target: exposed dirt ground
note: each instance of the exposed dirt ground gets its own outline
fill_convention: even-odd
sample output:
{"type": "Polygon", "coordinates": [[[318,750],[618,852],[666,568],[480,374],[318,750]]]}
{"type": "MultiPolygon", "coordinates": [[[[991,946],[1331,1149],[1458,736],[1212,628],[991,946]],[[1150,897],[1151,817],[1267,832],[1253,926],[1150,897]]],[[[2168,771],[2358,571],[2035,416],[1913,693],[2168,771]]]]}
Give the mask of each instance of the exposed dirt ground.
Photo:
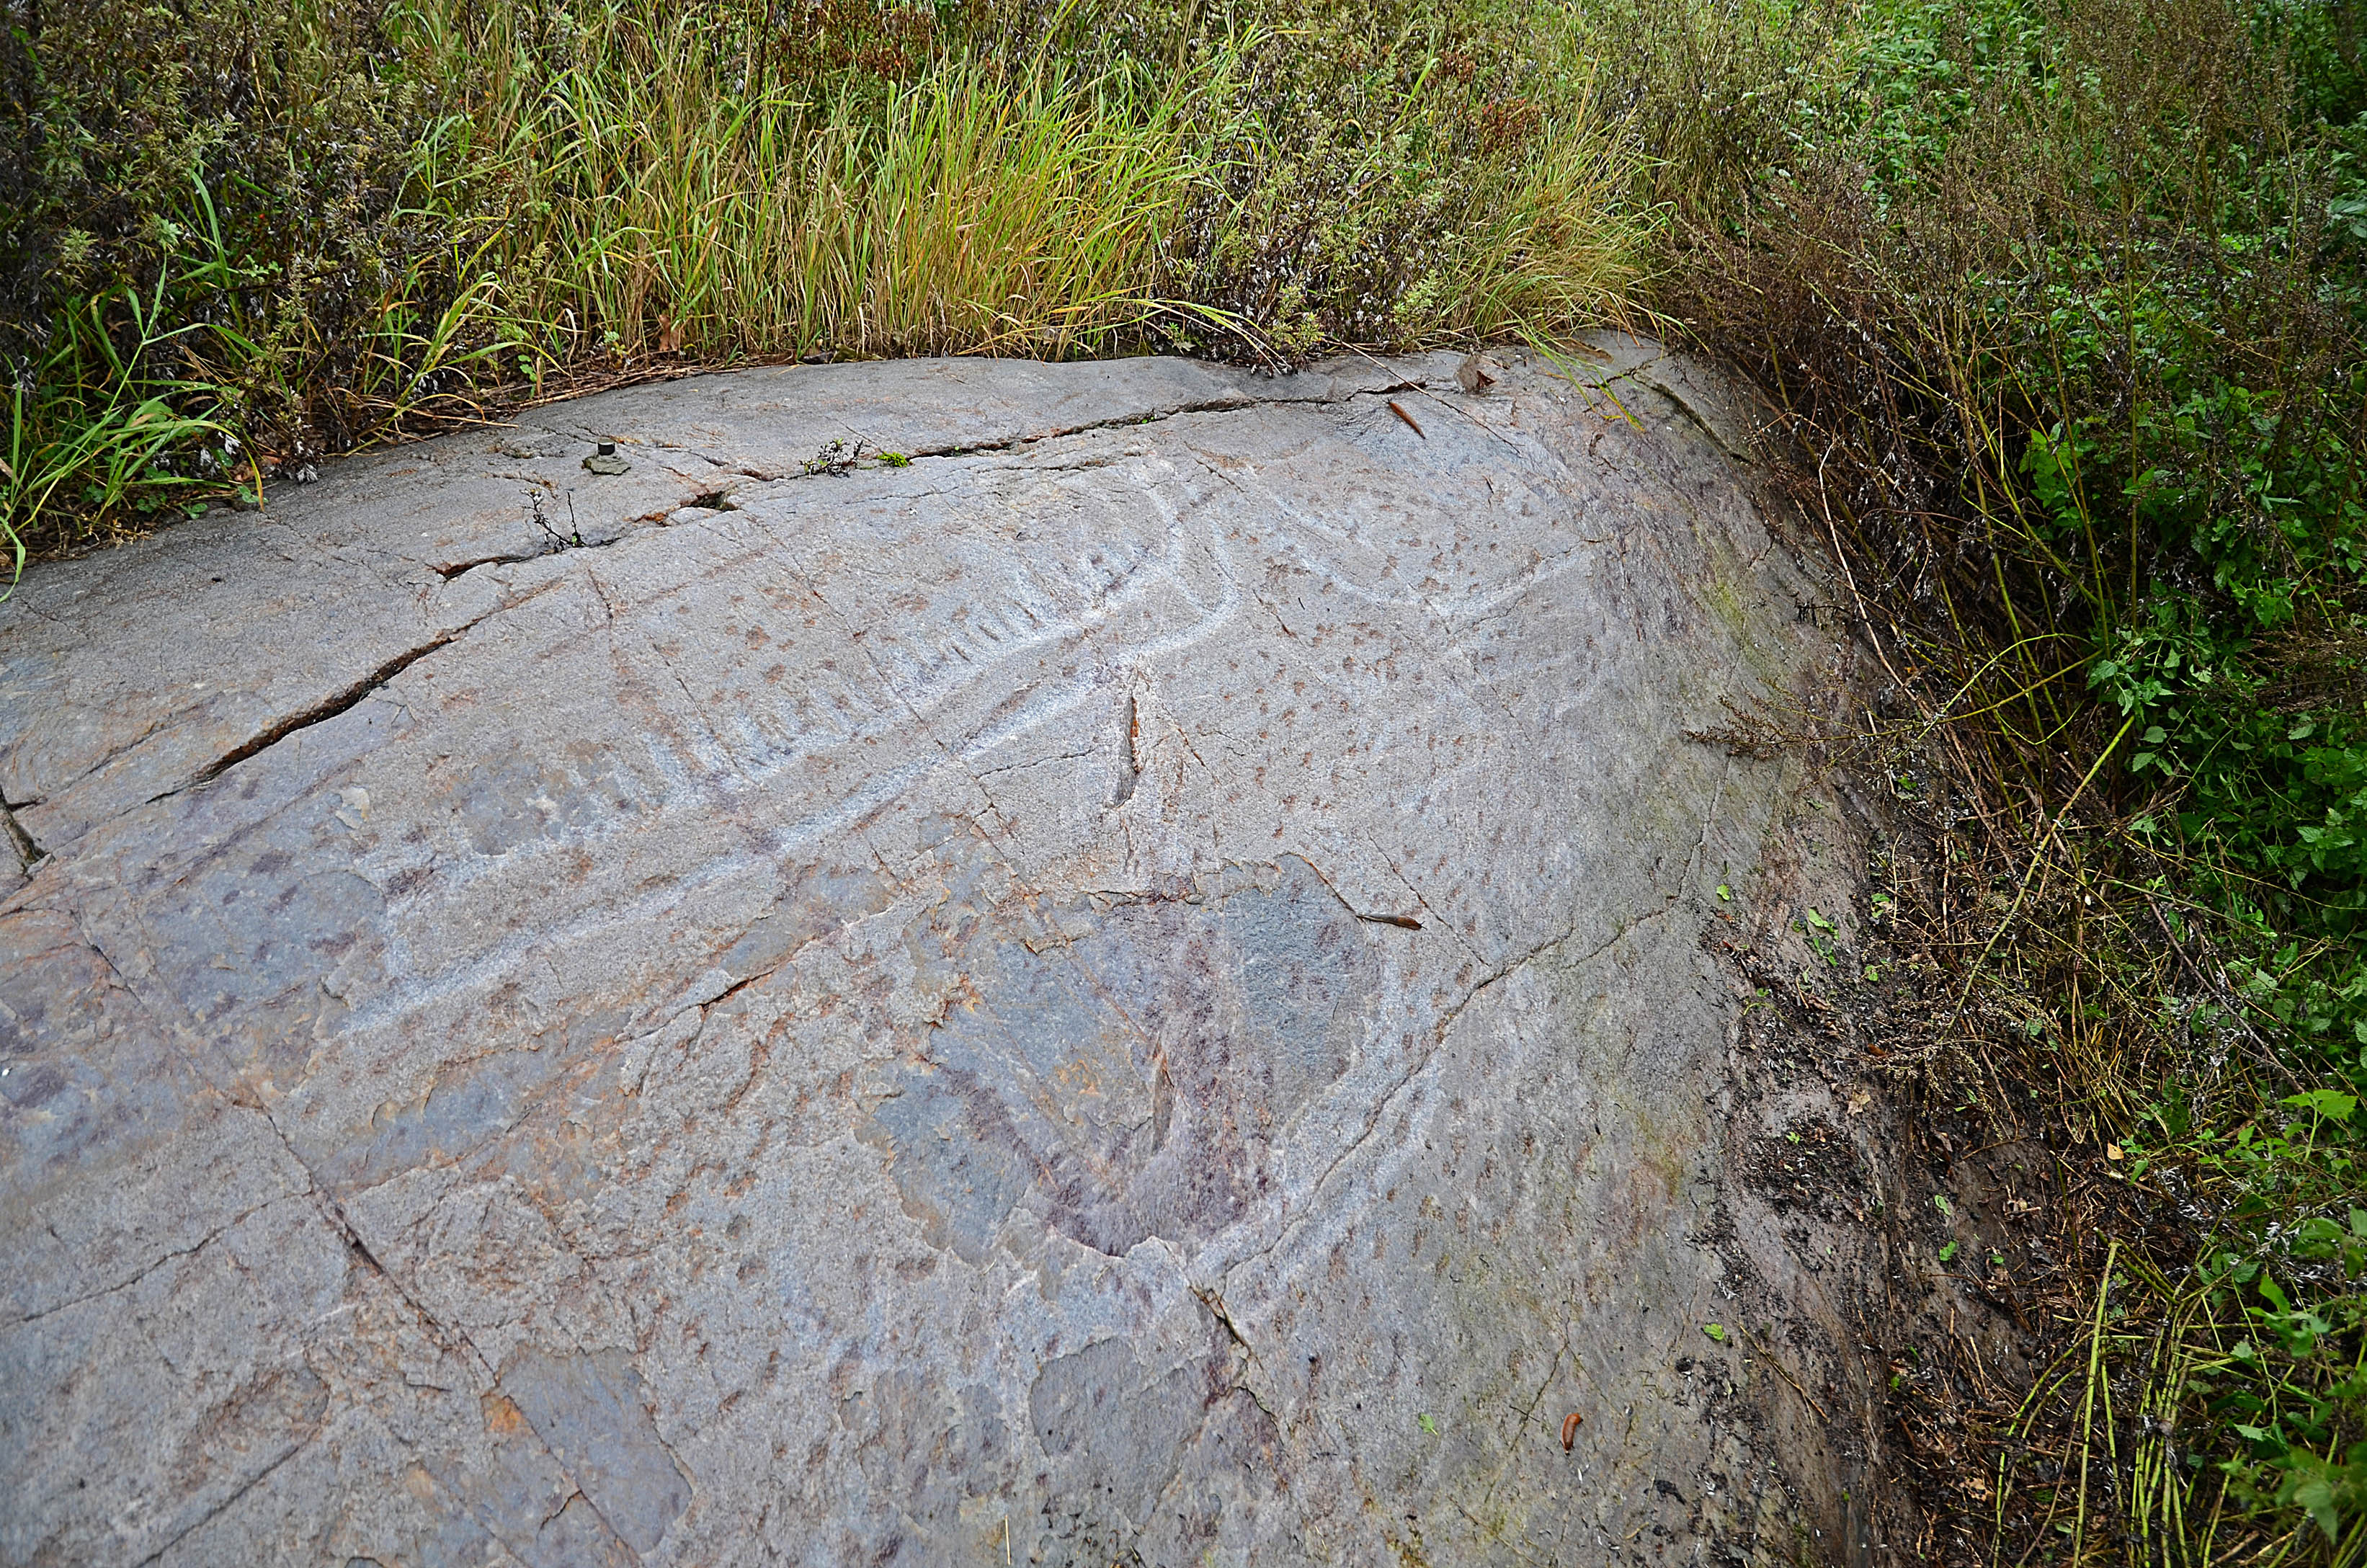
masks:
{"type": "Polygon", "coordinates": [[[2140,1390],[2102,1381],[2088,1401],[2084,1358],[2110,1247],[2168,1258],[2190,1245],[2177,1217],[2124,1186],[2117,1158],[2056,1090],[2061,1076],[1994,991],[1965,983],[1989,944],[2029,846],[1996,834],[1943,735],[1921,734],[1885,711],[1901,706],[1877,653],[1827,608],[1803,608],[1835,630],[1831,681],[1797,712],[1745,714],[1719,739],[1739,751],[1802,750],[1826,785],[1787,824],[1791,863],[1765,865],[1749,894],[1735,887],[1728,931],[1710,939],[1748,998],[1734,1055],[1737,1106],[1727,1158],[1744,1179],[1722,1246],[1758,1316],[1730,1335],[1772,1358],[1791,1398],[1775,1397],[1770,1440],[1827,1443],[1854,1483],[1840,1499],[1808,1500],[1803,1517],[1838,1519],[1837,1541],[1808,1534],[1791,1547],[1800,1563],[1976,1563],[2054,1562],[2072,1547],[2113,1545],[2115,1455],[2133,1437],[2140,1390]],[[1858,1355],[1845,1365],[1818,1365],[1803,1325],[1820,1317],[1852,1323],[1858,1355]]]}

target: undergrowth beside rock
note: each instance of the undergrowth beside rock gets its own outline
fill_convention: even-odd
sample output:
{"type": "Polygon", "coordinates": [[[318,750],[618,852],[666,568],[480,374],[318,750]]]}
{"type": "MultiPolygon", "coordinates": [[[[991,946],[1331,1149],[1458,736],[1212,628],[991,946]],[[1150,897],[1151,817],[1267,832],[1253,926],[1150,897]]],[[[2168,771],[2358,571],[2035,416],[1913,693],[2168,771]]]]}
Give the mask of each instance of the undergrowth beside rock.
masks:
{"type": "Polygon", "coordinates": [[[1664,307],[1765,387],[1784,413],[1799,513],[1835,559],[1838,595],[1867,653],[1875,701],[1852,714],[1771,721],[1772,732],[1847,748],[1927,833],[1875,896],[1899,951],[1880,959],[1885,1070],[1910,1077],[1935,1125],[1972,1118],[1987,1145],[2043,1148],[2053,1187],[2040,1255],[1972,1268],[2013,1297],[2039,1369],[2020,1388],[1941,1353],[1900,1376],[1897,1411],[1944,1507],[1981,1525],[1955,1550],[1993,1562],[2358,1562],[2367,1551],[2367,1214],[2357,1167],[2367,1074],[2367,601],[2361,136],[2356,7],[2220,0],[2070,0],[1879,7],[1847,23],[1761,12],[1755,31],[1687,6],[1640,9],[1661,37],[1695,40],[1690,108],[1652,62],[1630,67],[1638,100],[1673,103],[1682,183],[1664,307]]]}

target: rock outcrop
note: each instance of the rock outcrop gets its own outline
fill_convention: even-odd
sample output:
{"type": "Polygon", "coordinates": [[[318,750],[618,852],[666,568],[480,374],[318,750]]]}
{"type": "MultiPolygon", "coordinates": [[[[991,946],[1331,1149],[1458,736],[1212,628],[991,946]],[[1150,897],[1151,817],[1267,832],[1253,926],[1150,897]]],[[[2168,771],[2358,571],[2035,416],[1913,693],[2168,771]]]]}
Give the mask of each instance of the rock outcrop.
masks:
{"type": "Polygon", "coordinates": [[[1457,391],[1452,355],[1272,378],[1189,362],[915,363],[758,370],[614,392],[342,464],[255,516],[199,520],[105,557],[38,568],[0,613],[0,786],[19,852],[0,872],[0,1562],[527,1564],[1687,1562],[1791,1550],[1804,1458],[1761,1434],[1783,1386],[1702,1325],[1726,1316],[1738,1262],[1723,1237],[1735,983],[1704,949],[1722,882],[1746,891],[1797,770],[1687,738],[1829,658],[1732,455],[1745,441],[1713,381],[1648,346],[1610,338],[1569,372],[1512,354],[1486,396],[1457,391]]]}

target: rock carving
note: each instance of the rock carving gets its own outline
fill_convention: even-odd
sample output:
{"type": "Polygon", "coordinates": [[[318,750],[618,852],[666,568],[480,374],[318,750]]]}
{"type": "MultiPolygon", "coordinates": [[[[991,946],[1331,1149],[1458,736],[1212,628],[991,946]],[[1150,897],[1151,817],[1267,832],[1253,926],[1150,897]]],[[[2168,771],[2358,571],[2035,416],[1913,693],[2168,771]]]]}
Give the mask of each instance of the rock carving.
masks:
{"type": "Polygon", "coordinates": [[[1748,1365],[1730,1356],[1719,1395],[1692,1369],[1738,1267],[1717,1244],[1734,984],[1703,948],[1714,886],[1748,881],[1798,774],[1685,738],[1830,656],[1727,451],[1749,445],[1739,399],[1649,344],[1607,336],[1571,370],[1499,353],[1472,395],[1449,355],[1272,378],[1192,362],[848,364],[697,378],[541,410],[496,439],[463,435],[334,464],[303,491],[31,576],[0,617],[0,1564],[1613,1562],[1703,1541],[1784,1552],[1799,1461],[1755,1437],[1748,1365]],[[621,472],[583,474],[588,439],[617,441],[621,472]]]}

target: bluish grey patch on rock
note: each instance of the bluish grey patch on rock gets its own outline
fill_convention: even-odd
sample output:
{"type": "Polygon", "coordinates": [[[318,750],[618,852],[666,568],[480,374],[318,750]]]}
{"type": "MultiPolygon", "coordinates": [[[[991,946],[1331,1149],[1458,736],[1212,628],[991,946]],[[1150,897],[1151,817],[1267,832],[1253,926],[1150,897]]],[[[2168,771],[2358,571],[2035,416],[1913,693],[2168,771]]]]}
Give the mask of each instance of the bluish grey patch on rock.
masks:
{"type": "Polygon", "coordinates": [[[1030,1189],[1034,1161],[994,1092],[958,1070],[914,1066],[900,1069],[893,1092],[873,1111],[866,1140],[885,1145],[906,1213],[923,1223],[930,1244],[950,1248],[969,1263],[982,1260],[1002,1224],[1030,1189]]]}
{"type": "Polygon", "coordinates": [[[1029,1389],[1028,1404],[1033,1437],[1046,1458],[1061,1464],[1061,1493],[1045,1510],[1058,1538],[1077,1555],[1123,1549],[1142,1528],[1154,1504],[1174,1477],[1188,1441],[1203,1422],[1206,1380],[1186,1366],[1156,1371],[1142,1365],[1120,1339],[1104,1339],[1046,1363],[1029,1389]]]}
{"type": "Polygon", "coordinates": [[[692,1486],[661,1437],[646,1403],[643,1383],[629,1352],[614,1349],[554,1356],[527,1344],[515,1350],[503,1365],[499,1387],[517,1406],[555,1458],[569,1468],[593,1508],[636,1552],[651,1553],[688,1503],[692,1486]]]}
{"type": "Polygon", "coordinates": [[[1154,1236],[1198,1243],[1233,1221],[1271,1176],[1269,1155],[1305,1104],[1345,1071],[1366,1015],[1376,973],[1370,936],[1302,858],[1285,857],[1274,867],[1229,869],[1186,897],[1118,901],[1105,915],[1083,909],[1063,922],[1059,940],[1032,944],[993,919],[975,926],[952,959],[970,991],[929,1037],[928,1062],[900,1069],[898,1094],[873,1112],[874,1138],[891,1152],[891,1172],[909,1209],[941,1244],[976,1263],[1008,1215],[1030,1194],[1049,1225],[1113,1257],[1154,1236]]]}

